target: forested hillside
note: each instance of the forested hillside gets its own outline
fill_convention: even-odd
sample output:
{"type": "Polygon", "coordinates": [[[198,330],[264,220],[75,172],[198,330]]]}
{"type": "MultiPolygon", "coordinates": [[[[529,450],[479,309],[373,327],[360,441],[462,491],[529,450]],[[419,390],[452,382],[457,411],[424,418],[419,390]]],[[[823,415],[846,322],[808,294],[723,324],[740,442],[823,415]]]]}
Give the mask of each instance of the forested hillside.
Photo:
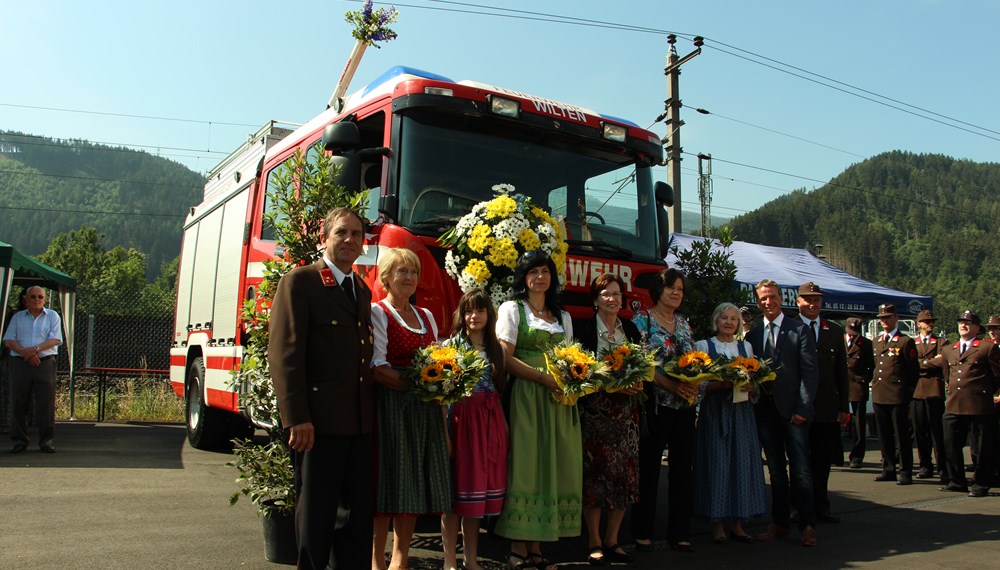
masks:
{"type": "Polygon", "coordinates": [[[973,308],[983,317],[1000,312],[1000,164],[958,160],[940,155],[919,155],[902,152],[887,152],[852,166],[828,184],[811,192],[798,191],[773,201],[755,211],[733,219],[731,226],[738,240],[779,246],[812,248],[818,242],[829,262],[865,279],[894,288],[934,296],[940,324],[954,331],[953,321],[960,309],[973,308]]]}
{"type": "Polygon", "coordinates": [[[0,238],[28,255],[42,254],[57,235],[86,226],[92,227],[105,236],[102,245],[109,249],[120,246],[137,250],[145,254],[147,279],[159,275],[162,264],[173,260],[179,253],[182,224],[189,208],[200,202],[204,181],[202,176],[173,161],[135,150],[89,143],[81,140],[60,140],[0,130],[0,238]]]}

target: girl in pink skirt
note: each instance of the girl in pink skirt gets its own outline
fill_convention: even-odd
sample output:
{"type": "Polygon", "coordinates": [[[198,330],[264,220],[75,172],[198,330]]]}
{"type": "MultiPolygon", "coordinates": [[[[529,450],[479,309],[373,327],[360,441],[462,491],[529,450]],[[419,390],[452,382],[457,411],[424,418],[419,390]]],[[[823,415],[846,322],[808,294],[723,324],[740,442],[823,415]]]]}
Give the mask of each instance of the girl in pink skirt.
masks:
{"type": "Polygon", "coordinates": [[[464,542],[465,569],[481,570],[477,560],[477,550],[480,521],[484,516],[494,516],[501,512],[507,484],[508,431],[499,396],[505,383],[504,353],[495,333],[496,311],[488,294],[481,289],[473,289],[464,294],[455,313],[453,335],[485,356],[490,364],[476,385],[470,397],[453,405],[448,418],[448,429],[452,454],[454,493],[453,511],[442,516],[442,538],[446,570],[457,569],[457,538],[460,516],[464,542]]]}

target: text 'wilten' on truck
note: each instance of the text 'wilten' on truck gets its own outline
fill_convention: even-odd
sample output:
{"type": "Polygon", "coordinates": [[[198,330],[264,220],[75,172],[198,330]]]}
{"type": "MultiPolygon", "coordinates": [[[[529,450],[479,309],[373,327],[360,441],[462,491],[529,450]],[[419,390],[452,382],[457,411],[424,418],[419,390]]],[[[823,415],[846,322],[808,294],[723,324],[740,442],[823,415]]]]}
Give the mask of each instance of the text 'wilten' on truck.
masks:
{"type": "Polygon", "coordinates": [[[442,331],[447,331],[461,290],[444,269],[445,251],[437,239],[478,203],[493,198],[493,185],[507,183],[564,222],[569,246],[562,302],[575,317],[593,314],[587,294],[591,280],[605,271],[619,275],[626,285],[625,311],[651,306],[645,285],[665,264],[668,239],[666,207],[673,205],[672,191],[666,183],[653,181],[653,168],[663,160],[660,137],[628,121],[541,97],[473,81],[459,81],[411,68],[395,67],[293,132],[271,121],[211,172],[202,204],[193,208],[185,223],[179,273],[174,337],[170,353],[170,381],[176,393],[187,400],[189,441],[198,448],[247,430],[230,373],[242,359],[244,338],[239,311],[244,298],[251,298],[263,275],[263,261],[276,255],[275,243],[262,215],[270,208],[266,196],[270,177],[301,148],[309,158],[332,152],[341,167],[338,182],[350,191],[367,190],[369,198],[365,217],[371,221],[364,252],[355,265],[379,300],[383,295],[374,267],[383,248],[404,247],[416,252],[423,268],[414,303],[431,309],[442,331]]]}

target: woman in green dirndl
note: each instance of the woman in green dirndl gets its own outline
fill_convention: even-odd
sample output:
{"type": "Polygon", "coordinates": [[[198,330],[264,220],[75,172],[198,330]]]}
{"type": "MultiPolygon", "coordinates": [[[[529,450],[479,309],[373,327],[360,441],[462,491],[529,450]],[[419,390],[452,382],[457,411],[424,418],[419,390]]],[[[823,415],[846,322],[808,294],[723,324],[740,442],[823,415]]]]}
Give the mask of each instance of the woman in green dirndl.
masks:
{"type": "Polygon", "coordinates": [[[571,318],[558,303],[558,273],[554,263],[546,252],[535,250],[521,256],[514,271],[514,300],[503,303],[498,310],[497,335],[507,354],[506,369],[515,378],[510,389],[510,453],[507,497],[496,527],[496,533],[513,541],[508,560],[510,568],[537,568],[544,570],[555,568],[541,553],[540,542],[555,541],[562,537],[579,536],[581,528],[582,496],[582,445],[579,415],[576,406],[556,403],[550,395],[562,395],[559,385],[546,369],[543,352],[559,341],[573,339],[571,318]]]}

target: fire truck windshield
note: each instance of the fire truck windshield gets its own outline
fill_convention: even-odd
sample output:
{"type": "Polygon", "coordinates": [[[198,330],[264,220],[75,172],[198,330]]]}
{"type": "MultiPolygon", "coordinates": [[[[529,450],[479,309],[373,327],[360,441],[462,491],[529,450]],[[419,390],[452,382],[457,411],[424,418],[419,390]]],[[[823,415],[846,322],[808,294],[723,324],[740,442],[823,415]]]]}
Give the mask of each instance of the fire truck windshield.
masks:
{"type": "Polygon", "coordinates": [[[452,226],[478,202],[492,198],[494,184],[508,183],[556,216],[565,218],[571,250],[598,257],[655,261],[665,257],[658,250],[657,216],[650,167],[638,164],[633,152],[619,145],[565,134],[513,127],[487,119],[454,118],[428,113],[412,113],[404,116],[400,125],[398,174],[399,224],[419,235],[436,236],[452,226]]]}

